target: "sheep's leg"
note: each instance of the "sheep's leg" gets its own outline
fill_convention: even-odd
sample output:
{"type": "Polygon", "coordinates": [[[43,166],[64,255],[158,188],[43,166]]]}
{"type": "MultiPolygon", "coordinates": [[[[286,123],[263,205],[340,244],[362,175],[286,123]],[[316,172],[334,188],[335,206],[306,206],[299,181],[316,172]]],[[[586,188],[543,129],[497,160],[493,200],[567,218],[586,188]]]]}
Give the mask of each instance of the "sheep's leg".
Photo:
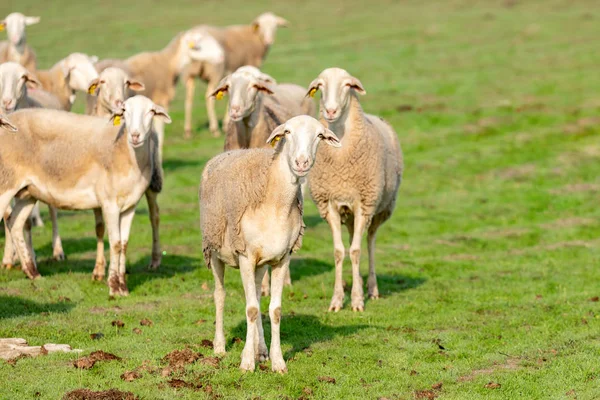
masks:
{"type": "Polygon", "coordinates": [[[52,235],[53,257],[56,260],[61,261],[65,259],[65,256],[61,240],[58,229],[57,212],[57,208],[48,205],[49,213],[51,218],[52,228],[52,235]]]}
{"type": "Polygon", "coordinates": [[[162,255],[160,243],[159,233],[160,215],[157,200],[158,193],[154,192],[151,190],[147,190],[145,194],[147,200],[152,231],[152,258],[149,267],[150,270],[157,270],[160,266],[162,258],[162,255]]]}
{"type": "Polygon", "coordinates": [[[221,134],[215,109],[215,99],[211,95],[216,88],[218,82],[211,79],[208,83],[207,87],[206,96],[206,101],[207,113],[209,120],[209,129],[214,137],[219,137],[221,134]]]}
{"type": "Polygon", "coordinates": [[[281,302],[282,298],[282,294],[285,278],[289,268],[290,257],[288,256],[278,265],[272,267],[271,288],[271,301],[269,307],[269,312],[271,324],[271,339],[270,354],[272,362],[272,371],[282,373],[288,372],[283,358],[280,341],[281,302]]]}
{"type": "Polygon", "coordinates": [[[335,272],[335,278],[334,293],[330,304],[329,311],[337,312],[343,307],[344,293],[342,275],[343,262],[345,253],[344,245],[342,240],[341,223],[341,219],[337,210],[331,205],[329,205],[326,219],[330,226],[332,232],[334,248],[335,272]]]}
{"type": "Polygon", "coordinates": [[[242,354],[242,359],[240,367],[243,370],[254,371],[255,367],[255,358],[254,349],[257,330],[256,325],[260,312],[260,307],[257,301],[255,271],[255,264],[245,256],[239,255],[239,262],[240,272],[245,292],[247,328],[246,342],[242,354]]]}
{"type": "Polygon", "coordinates": [[[260,311],[261,297],[261,287],[264,282],[264,276],[268,275],[267,270],[267,266],[265,266],[256,268],[255,277],[255,289],[257,297],[257,301],[259,306],[259,311],[256,324],[257,330],[257,336],[255,336],[255,357],[256,361],[262,362],[268,360],[269,357],[267,348],[264,337],[264,332],[262,322],[262,315],[260,311]]]}
{"type": "Polygon", "coordinates": [[[105,272],[106,262],[104,252],[104,241],[105,227],[101,209],[94,209],[95,224],[95,228],[97,243],[97,248],[96,261],[92,277],[93,281],[94,280],[102,281],[105,276],[105,272]]]}
{"type": "Polygon", "coordinates": [[[119,260],[118,274],[119,286],[119,294],[122,296],[129,296],[129,291],[126,282],[126,256],[128,244],[128,240],[130,233],[132,222],[135,215],[135,206],[121,213],[120,218],[120,231],[121,245],[120,250],[121,254],[119,260]]]}
{"type": "Polygon", "coordinates": [[[36,203],[32,212],[31,215],[33,226],[39,227],[43,227],[44,223],[41,217],[41,216],[38,203],[37,205],[36,203]]]}
{"type": "Polygon", "coordinates": [[[108,232],[110,251],[109,273],[107,283],[109,287],[109,295],[111,297],[120,295],[120,289],[118,271],[119,273],[119,264],[121,253],[120,219],[120,213],[116,205],[114,206],[106,206],[102,208],[103,219],[104,219],[108,232]]]}
{"type": "Polygon", "coordinates": [[[225,354],[224,316],[224,303],[226,294],[224,284],[224,273],[225,267],[223,262],[213,253],[211,256],[211,264],[215,283],[214,294],[215,309],[216,313],[215,322],[215,337],[213,342],[213,346],[215,354],[225,354]]]}
{"type": "Polygon", "coordinates": [[[14,209],[7,220],[8,229],[9,229],[12,237],[13,243],[16,248],[20,258],[23,271],[30,279],[36,279],[40,277],[40,275],[37,269],[33,255],[30,251],[30,247],[26,241],[24,235],[24,227],[36,203],[35,199],[31,197],[25,197],[16,200],[14,209]]]}
{"type": "Polygon", "coordinates": [[[4,268],[8,269],[12,269],[14,265],[18,260],[18,256],[14,247],[12,239],[10,232],[8,228],[7,220],[10,215],[12,211],[12,207],[10,205],[10,199],[9,203],[6,207],[4,214],[5,240],[5,245],[3,259],[2,263],[4,268]]]}
{"type": "Polygon", "coordinates": [[[184,137],[188,139],[192,137],[192,120],[193,104],[195,89],[195,76],[189,76],[186,81],[185,85],[186,87],[185,108],[184,137]]]}
{"type": "Polygon", "coordinates": [[[350,257],[352,265],[352,272],[353,278],[351,296],[352,311],[364,311],[364,298],[363,283],[359,268],[361,252],[361,243],[364,232],[370,219],[364,216],[359,206],[358,209],[355,213],[354,218],[354,228],[350,250],[350,257]]]}
{"type": "Polygon", "coordinates": [[[261,285],[261,295],[266,297],[270,295],[270,279],[268,270],[267,270],[264,275],[261,285]]]}
{"type": "Polygon", "coordinates": [[[292,286],[291,275],[289,267],[286,272],[285,280],[284,281],[284,285],[290,287],[292,286]]]}
{"type": "Polygon", "coordinates": [[[369,299],[378,299],[379,295],[376,272],[375,271],[375,247],[376,235],[379,224],[378,226],[374,221],[368,229],[367,238],[368,248],[369,264],[368,287],[368,293],[369,299]]]}

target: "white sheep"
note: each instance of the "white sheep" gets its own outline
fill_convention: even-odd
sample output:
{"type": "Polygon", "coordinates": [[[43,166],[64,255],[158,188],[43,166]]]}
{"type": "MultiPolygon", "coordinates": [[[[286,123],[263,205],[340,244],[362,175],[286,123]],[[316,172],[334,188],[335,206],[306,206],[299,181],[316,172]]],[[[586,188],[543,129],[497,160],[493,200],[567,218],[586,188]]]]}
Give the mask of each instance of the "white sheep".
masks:
{"type": "Polygon", "coordinates": [[[24,66],[28,70],[34,72],[37,68],[37,61],[35,53],[27,43],[26,36],[25,27],[36,24],[40,21],[40,17],[26,16],[20,13],[10,13],[5,19],[0,21],[0,31],[6,30],[9,40],[0,42],[0,63],[9,62],[9,61],[16,62],[24,66]]]}
{"type": "MultiPolygon", "coordinates": [[[[276,15],[271,12],[267,12],[258,16],[251,24],[220,27],[201,25],[194,28],[195,30],[208,32],[218,40],[224,49],[225,55],[224,62],[219,63],[207,62],[193,62],[183,75],[186,87],[184,137],[191,138],[193,102],[196,78],[201,79],[207,82],[206,99],[207,112],[209,120],[209,128],[215,137],[220,136],[219,125],[215,110],[215,103],[213,98],[208,96],[215,90],[216,86],[225,75],[235,71],[242,66],[249,65],[257,67],[261,66],[271,46],[274,42],[277,28],[288,26],[289,22],[283,18],[276,15]]],[[[225,128],[227,115],[222,123],[225,128]]]]}
{"type": "Polygon", "coordinates": [[[225,353],[225,339],[223,327],[223,313],[225,296],[224,283],[224,264],[230,265],[240,270],[246,298],[247,335],[240,368],[244,370],[255,370],[255,360],[265,361],[269,356],[264,338],[260,309],[260,285],[268,265],[272,268],[271,300],[269,310],[272,331],[270,354],[273,372],[287,372],[280,345],[281,298],[285,275],[289,267],[291,253],[300,248],[304,227],[302,219],[302,198],[300,194],[300,183],[307,175],[314,161],[319,142],[324,141],[331,146],[339,147],[340,143],[335,135],[311,116],[297,116],[276,128],[267,140],[275,149],[253,149],[229,151],[215,157],[208,162],[203,172],[199,195],[204,258],[208,267],[212,269],[215,280],[214,296],[216,311],[214,349],[216,354],[225,353]]]}
{"type": "Polygon", "coordinates": [[[20,131],[16,134],[0,134],[0,213],[4,212],[12,198],[19,194],[7,223],[17,249],[23,270],[31,280],[40,277],[36,265],[23,237],[23,227],[36,201],[40,200],[57,208],[80,210],[101,209],[108,231],[110,245],[109,292],[111,296],[128,294],[125,275],[127,245],[136,205],[149,186],[154,170],[157,137],[153,127],[153,118],[160,118],[169,124],[171,120],[164,109],[143,96],[136,96],[125,101],[120,110],[115,111],[112,122],[102,118],[79,115],[62,111],[39,109],[20,110],[10,115],[11,124],[20,131]],[[114,127],[120,120],[125,123],[114,127]],[[27,189],[27,195],[23,195],[23,189],[27,189]]]}
{"type": "Polygon", "coordinates": [[[322,93],[320,104],[322,115],[321,121],[339,137],[343,145],[342,149],[320,148],[308,181],[312,197],[321,215],[329,224],[333,235],[335,267],[335,288],[329,311],[338,311],[343,307],[344,293],[342,281],[342,268],[345,252],[342,240],[341,223],[346,225],[351,237],[350,253],[353,279],[351,295],[352,311],[364,311],[363,287],[359,267],[363,234],[367,231],[369,262],[368,293],[370,298],[377,299],[379,295],[375,270],[375,239],[377,230],[391,215],[394,209],[403,169],[403,158],[398,137],[392,127],[380,118],[363,112],[357,94],[366,94],[361,82],[343,69],[330,68],[323,71],[309,86],[307,94],[312,96],[320,89],[322,93]]]}

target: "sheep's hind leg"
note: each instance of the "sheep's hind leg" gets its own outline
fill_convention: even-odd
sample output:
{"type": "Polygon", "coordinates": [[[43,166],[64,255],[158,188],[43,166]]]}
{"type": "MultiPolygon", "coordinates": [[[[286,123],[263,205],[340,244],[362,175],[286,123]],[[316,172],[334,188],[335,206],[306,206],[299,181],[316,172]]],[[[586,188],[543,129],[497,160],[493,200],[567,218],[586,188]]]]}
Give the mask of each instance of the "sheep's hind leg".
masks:
{"type": "Polygon", "coordinates": [[[269,356],[268,350],[265,342],[262,321],[262,315],[260,311],[261,297],[261,287],[264,283],[263,277],[268,275],[267,267],[266,265],[262,267],[257,267],[255,273],[255,287],[259,309],[256,326],[257,328],[257,336],[255,336],[255,357],[256,361],[262,362],[268,360],[269,356]]]}
{"type": "Polygon", "coordinates": [[[162,256],[159,233],[160,219],[160,211],[157,200],[158,193],[157,193],[149,189],[145,192],[148,205],[150,222],[151,222],[152,232],[152,256],[151,262],[148,268],[151,270],[156,270],[161,266],[162,256]]]}
{"type": "Polygon", "coordinates": [[[271,280],[272,284],[271,291],[271,302],[269,306],[269,312],[271,323],[271,343],[270,352],[272,363],[272,370],[275,372],[284,373],[288,371],[282,354],[280,340],[281,305],[282,293],[286,274],[289,267],[290,257],[288,256],[278,265],[273,267],[271,280]]]}
{"type": "Polygon", "coordinates": [[[224,323],[224,303],[226,294],[224,284],[224,273],[225,267],[223,262],[213,253],[211,256],[211,270],[212,268],[215,284],[214,292],[215,312],[215,337],[213,342],[213,346],[215,354],[226,354],[225,346],[224,323]]]}
{"type": "Polygon", "coordinates": [[[101,281],[105,278],[106,261],[104,253],[104,240],[105,226],[103,218],[101,209],[94,209],[95,225],[95,229],[97,244],[97,248],[96,261],[92,276],[93,280],[101,281]]]}
{"type": "MultiPolygon", "coordinates": [[[[4,268],[8,269],[12,269],[18,260],[18,256],[14,247],[13,243],[12,238],[9,231],[7,221],[12,211],[12,207],[8,204],[5,209],[4,216],[5,238],[5,245],[3,258],[2,263],[4,268]]],[[[9,201],[10,204],[10,198],[9,201]]]]}
{"type": "Polygon", "coordinates": [[[13,243],[19,255],[23,272],[31,279],[36,279],[41,276],[38,271],[35,262],[35,258],[31,252],[31,248],[25,239],[24,232],[24,228],[33,209],[36,203],[35,199],[29,196],[22,198],[16,199],[15,206],[7,221],[8,228],[12,237],[13,243]]]}
{"type": "Polygon", "coordinates": [[[362,214],[359,206],[358,209],[354,216],[354,230],[352,238],[352,242],[350,248],[350,257],[352,265],[352,273],[353,279],[351,295],[351,305],[353,311],[364,311],[364,300],[363,281],[360,272],[361,241],[365,230],[370,219],[362,214]]]}
{"type": "Polygon", "coordinates": [[[240,255],[239,260],[239,266],[245,293],[246,305],[247,332],[245,345],[242,354],[240,369],[248,371],[254,371],[255,367],[255,357],[254,350],[257,331],[256,323],[260,312],[260,307],[257,301],[255,271],[254,263],[245,256],[240,255]]]}
{"type": "Polygon", "coordinates": [[[53,257],[55,260],[60,261],[65,260],[65,256],[61,240],[58,229],[58,223],[57,208],[48,205],[49,213],[51,218],[52,230],[52,237],[53,257]]]}
{"type": "Polygon", "coordinates": [[[344,245],[342,240],[341,225],[341,219],[339,213],[331,205],[329,208],[326,219],[330,226],[332,232],[334,248],[335,272],[335,278],[334,293],[329,307],[329,311],[337,312],[343,307],[344,295],[343,282],[342,275],[343,263],[345,252],[344,245]]]}

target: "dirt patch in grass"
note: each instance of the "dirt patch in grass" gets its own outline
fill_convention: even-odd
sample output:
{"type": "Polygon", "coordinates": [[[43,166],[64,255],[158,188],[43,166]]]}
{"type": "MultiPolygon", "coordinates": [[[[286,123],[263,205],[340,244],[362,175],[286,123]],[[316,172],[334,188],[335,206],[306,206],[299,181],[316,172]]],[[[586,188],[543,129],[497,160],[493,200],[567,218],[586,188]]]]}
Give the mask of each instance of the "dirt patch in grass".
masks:
{"type": "Polygon", "coordinates": [[[419,390],[414,393],[414,398],[417,399],[422,400],[420,399],[432,400],[436,398],[439,394],[432,390],[419,390]]]}
{"type": "Polygon", "coordinates": [[[565,218],[556,220],[551,222],[539,225],[543,228],[550,229],[559,229],[575,227],[582,226],[589,226],[594,224],[596,221],[590,218],[574,217],[565,218]]]}
{"type": "Polygon", "coordinates": [[[467,375],[462,376],[458,378],[458,382],[467,382],[471,381],[475,379],[479,376],[492,374],[498,371],[512,371],[520,369],[520,359],[515,357],[509,357],[504,363],[500,364],[495,364],[487,368],[479,369],[473,371],[467,375]]]}
{"type": "Polygon", "coordinates": [[[528,180],[533,176],[536,171],[536,166],[532,164],[526,164],[518,166],[507,168],[496,172],[495,176],[496,175],[500,178],[505,180],[518,181],[524,181],[528,180]]]}
{"type": "Polygon", "coordinates": [[[121,358],[113,354],[109,353],[99,350],[99,351],[92,352],[89,356],[83,357],[78,359],[73,362],[73,364],[76,368],[83,369],[90,369],[94,366],[96,362],[101,361],[109,361],[116,360],[120,362],[121,358]]]}
{"type": "Polygon", "coordinates": [[[142,376],[139,372],[135,371],[126,371],[119,377],[123,380],[127,382],[129,382],[133,381],[142,377],[142,376]]]}
{"type": "Polygon", "coordinates": [[[65,400],[138,400],[140,399],[131,392],[123,392],[116,389],[111,389],[104,391],[99,391],[95,392],[88,389],[77,389],[72,391],[65,394],[62,399],[65,400]]]}
{"type": "Polygon", "coordinates": [[[174,350],[162,358],[163,363],[167,363],[171,369],[176,370],[182,370],[186,365],[191,364],[195,362],[204,356],[200,353],[195,352],[188,348],[181,350],[174,350]]]}
{"type": "Polygon", "coordinates": [[[600,184],[594,183],[578,183],[574,184],[569,184],[562,187],[550,190],[550,194],[562,195],[566,194],[579,193],[595,193],[600,192],[600,184]]]}
{"type": "Polygon", "coordinates": [[[444,257],[445,260],[450,261],[472,261],[477,260],[480,258],[478,256],[470,254],[452,254],[454,255],[449,255],[444,257]]]}

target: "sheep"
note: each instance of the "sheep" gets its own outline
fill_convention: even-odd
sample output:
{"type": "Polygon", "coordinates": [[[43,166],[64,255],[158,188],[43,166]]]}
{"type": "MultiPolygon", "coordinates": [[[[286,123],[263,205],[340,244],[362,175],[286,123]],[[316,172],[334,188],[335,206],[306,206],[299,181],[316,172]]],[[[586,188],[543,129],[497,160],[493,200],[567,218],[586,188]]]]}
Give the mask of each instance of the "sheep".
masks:
{"type": "Polygon", "coordinates": [[[343,149],[331,151],[328,147],[320,147],[308,181],[312,197],[322,218],[329,223],[333,235],[335,268],[335,287],[329,310],[337,312],[343,307],[344,293],[342,282],[342,268],[345,251],[342,240],[341,223],[345,224],[349,232],[351,243],[349,251],[352,267],[353,281],[351,295],[352,311],[364,311],[363,289],[359,266],[363,233],[367,231],[369,261],[368,292],[370,299],[377,299],[379,295],[375,270],[375,239],[377,230],[391,215],[394,209],[403,171],[403,158],[397,134],[383,119],[363,112],[357,94],[366,94],[361,82],[343,69],[330,68],[323,71],[309,86],[307,96],[314,96],[316,91],[322,90],[320,105],[322,116],[320,121],[340,138],[343,149]]]}
{"type": "Polygon", "coordinates": [[[26,16],[20,13],[10,13],[4,20],[0,21],[0,31],[6,29],[9,40],[0,42],[0,63],[11,61],[16,62],[22,65],[27,69],[32,72],[37,69],[37,60],[36,55],[32,48],[26,42],[26,36],[25,27],[31,25],[39,23],[41,17],[26,16]]]}
{"type": "MultiPolygon", "coordinates": [[[[208,96],[215,90],[216,86],[225,75],[232,72],[245,65],[251,65],[260,68],[271,46],[274,42],[276,32],[278,27],[287,27],[290,22],[270,12],[259,15],[250,25],[237,25],[225,27],[218,27],[203,25],[197,26],[193,30],[205,31],[214,36],[221,44],[225,52],[225,59],[223,63],[200,62],[192,62],[183,75],[186,88],[184,129],[186,138],[190,138],[192,131],[192,118],[193,102],[196,78],[204,80],[207,84],[206,94],[207,98],[206,104],[210,131],[216,138],[221,135],[215,109],[214,99],[208,96]]],[[[222,124],[225,128],[227,116],[222,124]]]]}
{"type": "MultiPolygon", "coordinates": [[[[204,31],[190,30],[178,34],[166,47],[159,51],[153,52],[146,52],[135,55],[125,60],[103,60],[96,65],[96,69],[100,72],[109,67],[118,67],[124,70],[130,77],[143,83],[146,88],[139,93],[149,98],[156,104],[167,110],[175,95],[176,84],[180,75],[192,61],[197,61],[217,63],[222,63],[224,59],[223,49],[214,37],[204,31]]],[[[156,125],[159,143],[159,160],[162,161],[162,148],[164,132],[164,128],[159,120],[156,125]]]]}
{"type": "Polygon", "coordinates": [[[38,70],[35,74],[41,84],[42,89],[55,96],[61,105],[61,108],[66,111],[70,111],[76,97],[76,91],[87,93],[89,82],[98,77],[98,74],[93,65],[99,60],[96,56],[90,56],[80,53],[73,53],[56,63],[50,70],[38,70]]]}
{"type": "Polygon", "coordinates": [[[57,208],[80,210],[101,209],[108,231],[110,247],[110,262],[108,283],[110,296],[128,296],[125,274],[127,245],[136,205],[150,184],[156,161],[154,156],[158,142],[156,133],[153,127],[153,118],[160,118],[166,123],[170,123],[171,119],[165,110],[144,96],[136,96],[126,100],[113,114],[112,123],[103,118],[79,115],[62,111],[39,109],[20,110],[10,115],[12,125],[19,130],[18,134],[0,136],[0,212],[4,212],[12,198],[17,195],[14,209],[6,222],[18,251],[23,270],[29,278],[35,279],[40,276],[34,260],[23,238],[23,226],[36,201],[40,200],[57,208]],[[126,122],[120,126],[116,126],[122,118],[126,122]]]}
{"type": "Polygon", "coordinates": [[[240,270],[246,298],[247,334],[240,369],[254,371],[256,360],[264,361],[270,356],[265,343],[260,310],[260,285],[268,264],[272,267],[272,292],[269,312],[272,333],[270,353],[273,371],[283,373],[287,371],[280,347],[281,298],[284,278],[289,266],[291,254],[300,248],[304,229],[302,218],[303,208],[299,185],[311,169],[320,140],[334,147],[339,147],[340,143],[336,135],[310,116],[297,116],[274,129],[267,141],[274,149],[250,149],[229,151],[215,157],[208,162],[202,174],[199,196],[204,259],[208,267],[212,269],[215,281],[214,297],[216,312],[214,351],[218,354],[225,353],[225,339],[223,327],[223,315],[225,295],[224,284],[224,265],[228,264],[240,270]]]}

